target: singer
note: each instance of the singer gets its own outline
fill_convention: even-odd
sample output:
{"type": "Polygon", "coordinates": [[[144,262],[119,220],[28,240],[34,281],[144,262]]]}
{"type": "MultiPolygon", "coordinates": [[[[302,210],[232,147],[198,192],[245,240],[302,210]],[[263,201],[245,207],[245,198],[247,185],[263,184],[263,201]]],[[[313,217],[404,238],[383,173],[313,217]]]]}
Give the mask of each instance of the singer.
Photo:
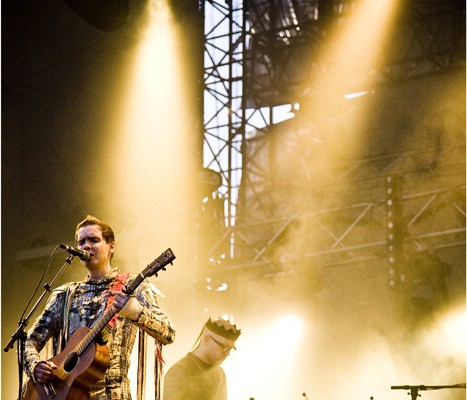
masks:
{"type": "MultiPolygon", "coordinates": [[[[119,269],[113,266],[112,261],[116,247],[115,236],[110,226],[89,214],[85,219],[78,224],[75,231],[75,239],[78,251],[74,249],[88,273],[84,280],[79,282],[71,282],[53,290],[43,311],[28,331],[25,349],[25,370],[29,378],[26,389],[25,399],[53,397],[53,391],[60,399],[60,390],[68,390],[79,398],[95,400],[130,400],[131,396],[128,375],[130,359],[138,328],[142,329],[156,339],[156,356],[155,361],[160,367],[162,346],[174,342],[175,329],[168,316],[159,306],[155,288],[148,280],[143,280],[134,291],[134,296],[129,297],[121,291],[125,285],[134,279],[133,275],[120,273],[119,269]],[[94,326],[97,330],[96,343],[88,347],[90,354],[79,358],[73,371],[83,368],[84,372],[75,382],[70,376],[71,389],[62,387],[55,377],[60,371],[54,361],[65,360],[76,352],[77,345],[94,326]],[[39,353],[49,339],[53,339],[54,349],[54,357],[48,360],[42,359],[39,353]],[[111,319],[107,322],[105,316],[110,314],[105,310],[110,310],[111,319]]],[[[160,387],[156,387],[156,399],[160,399],[160,387]]],[[[156,376],[156,383],[161,381],[156,376]]]]}

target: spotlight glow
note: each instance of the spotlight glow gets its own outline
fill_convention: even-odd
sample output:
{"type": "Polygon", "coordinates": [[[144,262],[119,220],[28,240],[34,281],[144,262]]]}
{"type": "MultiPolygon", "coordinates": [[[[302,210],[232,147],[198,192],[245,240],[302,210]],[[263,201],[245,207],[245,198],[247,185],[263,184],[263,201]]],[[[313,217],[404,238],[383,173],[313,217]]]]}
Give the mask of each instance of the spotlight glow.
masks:
{"type": "MultiPolygon", "coordinates": [[[[370,97],[364,95],[370,93],[367,88],[369,77],[374,70],[382,56],[390,35],[400,0],[363,0],[355,4],[355,8],[342,22],[329,31],[329,37],[328,44],[319,55],[320,63],[323,67],[323,73],[311,78],[310,86],[316,89],[307,106],[308,110],[321,110],[313,114],[314,121],[318,127],[326,127],[329,120],[345,119],[346,132],[352,135],[352,141],[342,147],[343,139],[342,134],[338,137],[333,137],[332,132],[326,133],[329,129],[323,128],[322,134],[328,146],[333,148],[333,154],[346,158],[358,153],[365,140],[357,136],[364,122],[365,112],[350,109],[350,104],[344,100],[363,96],[362,100],[366,105],[370,97]]],[[[320,160],[321,166],[326,169],[325,163],[333,164],[337,161],[333,158],[329,160],[320,160]]]]}
{"type": "Polygon", "coordinates": [[[144,32],[139,34],[132,60],[132,69],[126,76],[119,78],[126,82],[126,92],[118,97],[123,99],[118,105],[119,112],[103,146],[103,168],[101,172],[106,177],[98,176],[98,182],[107,182],[108,187],[103,188],[104,201],[110,204],[140,229],[141,225],[150,226],[160,226],[167,223],[174,227],[174,210],[178,210],[176,217],[189,218],[190,208],[185,206],[183,202],[194,192],[196,183],[187,178],[196,168],[198,154],[194,153],[192,143],[196,138],[196,132],[192,132],[197,110],[193,109],[193,101],[187,93],[192,92],[187,72],[190,64],[184,52],[181,26],[177,25],[166,3],[162,2],[151,10],[151,16],[145,18],[147,25],[144,32]],[[193,182],[192,186],[185,183],[193,182]]]}
{"type": "Polygon", "coordinates": [[[467,350],[466,340],[467,334],[467,318],[464,309],[460,309],[442,316],[439,320],[436,326],[425,334],[422,340],[428,346],[432,347],[433,352],[441,356],[461,359],[466,354],[467,350]]]}
{"type": "MultiPolygon", "coordinates": [[[[192,206],[198,184],[190,177],[200,163],[193,144],[197,137],[193,122],[198,118],[193,99],[187,93],[194,92],[187,76],[191,60],[185,56],[182,35],[186,33],[171,14],[167,4],[162,0],[154,6],[149,3],[145,20],[147,24],[143,33],[139,32],[134,53],[125,53],[131,57],[132,70],[119,78],[126,83],[126,92],[119,95],[116,101],[117,116],[104,136],[106,141],[102,146],[102,169],[93,174],[100,186],[101,204],[111,204],[109,220],[120,222],[123,226],[113,223],[119,231],[118,246],[125,249],[118,252],[118,263],[131,273],[140,272],[130,269],[139,267],[154,257],[154,244],[163,248],[168,245],[178,250],[177,256],[183,259],[182,249],[191,249],[192,206]],[[180,235],[181,227],[185,230],[184,235],[180,235]]],[[[153,368],[149,363],[146,369],[148,374],[146,388],[147,398],[154,397],[153,368]]],[[[136,391],[136,350],[135,346],[130,377],[134,398],[136,391]]],[[[153,340],[148,340],[148,354],[152,354],[153,340]]]]}
{"type": "Polygon", "coordinates": [[[362,91],[353,93],[344,94],[344,98],[350,100],[356,98],[361,97],[370,93],[369,91],[365,90],[366,91],[362,91]]]}
{"type": "Polygon", "coordinates": [[[283,317],[278,321],[275,329],[279,331],[283,331],[288,330],[288,338],[292,341],[297,341],[300,337],[302,333],[303,329],[302,322],[298,317],[292,315],[288,315],[283,317]]]}
{"type": "Polygon", "coordinates": [[[297,364],[297,357],[300,357],[299,351],[303,329],[303,324],[299,317],[291,315],[286,315],[271,323],[253,329],[246,327],[248,335],[240,336],[237,352],[230,357],[224,362],[223,367],[229,379],[229,399],[266,398],[275,399],[286,398],[290,393],[290,383],[294,376],[294,368],[297,364]]]}

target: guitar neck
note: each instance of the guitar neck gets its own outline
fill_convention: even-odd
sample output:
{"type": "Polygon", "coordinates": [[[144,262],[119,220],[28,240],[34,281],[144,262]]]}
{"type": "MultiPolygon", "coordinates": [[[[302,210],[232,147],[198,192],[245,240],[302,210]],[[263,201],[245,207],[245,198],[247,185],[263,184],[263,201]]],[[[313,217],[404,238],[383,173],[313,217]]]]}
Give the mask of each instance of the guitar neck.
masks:
{"type": "Polygon", "coordinates": [[[76,351],[79,356],[83,354],[86,349],[94,340],[116,313],[111,307],[96,324],[91,329],[84,337],[79,343],[76,347],[76,351]]]}

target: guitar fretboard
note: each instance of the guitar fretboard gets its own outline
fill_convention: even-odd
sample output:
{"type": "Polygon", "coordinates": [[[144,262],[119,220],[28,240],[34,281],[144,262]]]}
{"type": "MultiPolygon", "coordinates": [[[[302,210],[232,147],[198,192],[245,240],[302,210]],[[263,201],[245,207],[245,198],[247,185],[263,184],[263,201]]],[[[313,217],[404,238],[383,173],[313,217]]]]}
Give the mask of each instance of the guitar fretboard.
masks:
{"type": "Polygon", "coordinates": [[[79,343],[76,347],[76,351],[80,357],[87,348],[94,340],[99,333],[103,330],[106,325],[112,318],[116,314],[111,307],[104,315],[89,332],[79,343]]]}

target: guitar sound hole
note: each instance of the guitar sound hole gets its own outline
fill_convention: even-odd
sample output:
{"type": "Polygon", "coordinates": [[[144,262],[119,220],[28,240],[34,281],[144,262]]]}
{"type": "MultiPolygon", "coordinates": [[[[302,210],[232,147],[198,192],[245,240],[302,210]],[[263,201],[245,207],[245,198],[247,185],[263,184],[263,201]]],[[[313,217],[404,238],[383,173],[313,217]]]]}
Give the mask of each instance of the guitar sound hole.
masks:
{"type": "Polygon", "coordinates": [[[64,369],[67,373],[68,372],[72,371],[75,367],[78,361],[78,354],[75,352],[71,352],[67,357],[64,363],[64,369]]]}

